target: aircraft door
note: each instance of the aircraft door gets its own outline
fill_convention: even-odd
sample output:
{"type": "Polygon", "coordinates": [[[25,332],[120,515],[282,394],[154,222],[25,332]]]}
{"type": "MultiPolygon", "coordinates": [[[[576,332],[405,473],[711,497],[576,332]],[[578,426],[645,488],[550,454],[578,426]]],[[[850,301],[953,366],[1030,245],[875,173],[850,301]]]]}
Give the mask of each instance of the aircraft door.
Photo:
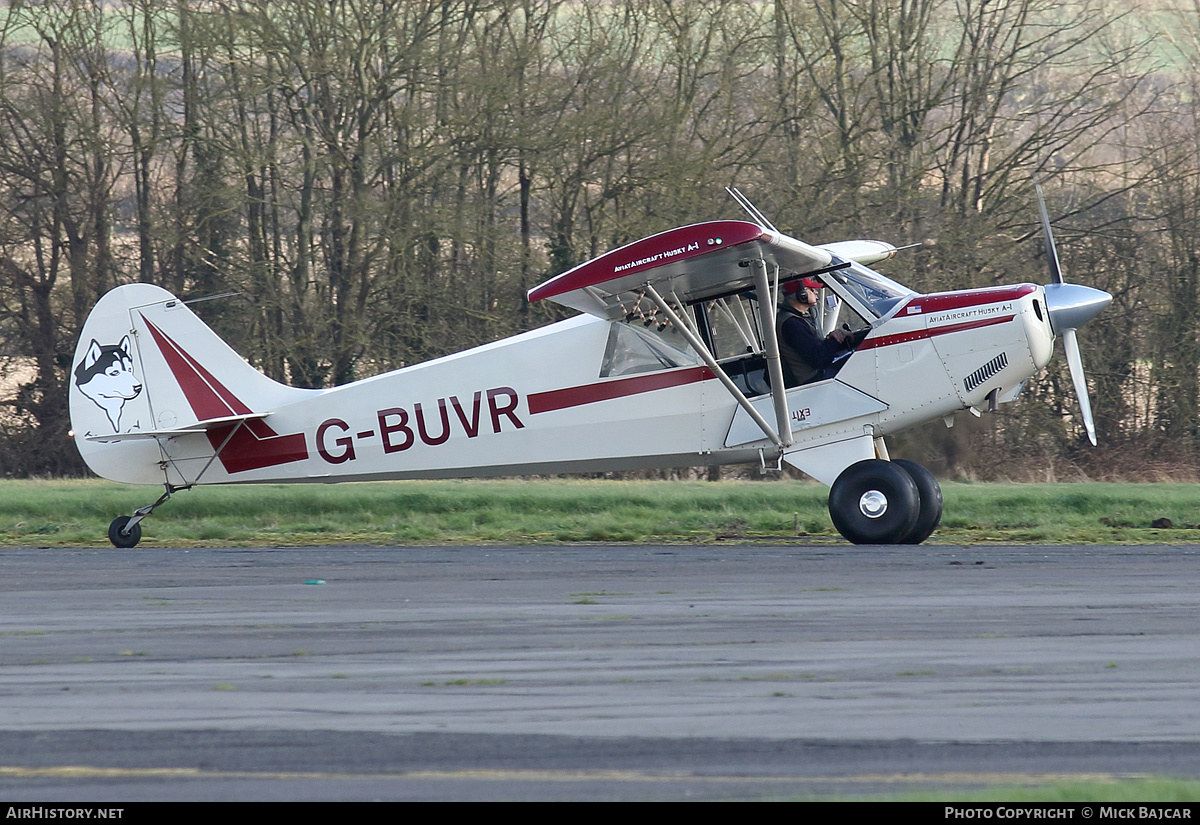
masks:
{"type": "MultiPolygon", "coordinates": [[[[751,292],[706,301],[699,305],[698,315],[708,332],[708,345],[716,360],[748,399],[770,393],[770,382],[767,373],[762,332],[760,327],[757,300],[751,292]]],[[[728,399],[728,393],[722,393],[728,399]]]]}
{"type": "MultiPolygon", "coordinates": [[[[750,399],[770,395],[770,381],[767,371],[757,298],[752,292],[705,300],[694,305],[695,316],[701,336],[719,365],[743,395],[750,399]]],[[[726,437],[736,405],[728,389],[713,382],[705,384],[702,408],[704,451],[726,448],[726,437]]]]}

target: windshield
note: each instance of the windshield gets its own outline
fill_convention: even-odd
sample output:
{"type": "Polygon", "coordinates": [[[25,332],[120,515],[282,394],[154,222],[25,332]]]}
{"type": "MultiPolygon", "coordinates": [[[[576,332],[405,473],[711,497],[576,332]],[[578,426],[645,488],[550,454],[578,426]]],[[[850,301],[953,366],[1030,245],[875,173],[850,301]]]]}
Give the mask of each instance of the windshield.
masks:
{"type": "Polygon", "coordinates": [[[852,261],[848,267],[823,273],[821,277],[827,281],[834,280],[879,317],[884,316],[901,301],[918,293],[860,264],[852,261]]]}

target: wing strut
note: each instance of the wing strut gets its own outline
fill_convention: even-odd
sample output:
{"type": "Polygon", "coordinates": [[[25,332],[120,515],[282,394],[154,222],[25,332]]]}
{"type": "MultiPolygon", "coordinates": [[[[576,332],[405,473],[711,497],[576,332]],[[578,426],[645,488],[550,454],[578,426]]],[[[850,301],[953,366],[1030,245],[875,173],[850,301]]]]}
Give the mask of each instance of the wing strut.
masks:
{"type": "MultiPolygon", "coordinates": [[[[765,297],[757,302],[760,316],[765,349],[764,354],[771,386],[778,430],[784,446],[790,446],[794,443],[787,406],[786,392],[776,326],[776,295],[768,283],[765,262],[761,257],[748,262],[753,271],[758,294],[765,297]]],[[[778,285],[778,266],[775,270],[776,289],[778,285]]]]}
{"type": "Polygon", "coordinates": [[[786,408],[784,422],[787,427],[788,439],[786,445],[781,437],[752,405],[741,391],[718,363],[708,348],[651,284],[646,283],[646,292],[675,326],[739,404],[773,444],[781,450],[792,443],[790,429],[786,417],[786,408]]]}

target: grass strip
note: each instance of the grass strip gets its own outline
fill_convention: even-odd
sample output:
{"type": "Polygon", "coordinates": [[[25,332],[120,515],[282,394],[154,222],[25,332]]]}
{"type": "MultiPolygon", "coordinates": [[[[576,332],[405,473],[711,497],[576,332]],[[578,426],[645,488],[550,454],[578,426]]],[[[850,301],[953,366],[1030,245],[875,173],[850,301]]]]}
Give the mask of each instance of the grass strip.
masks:
{"type": "MultiPolygon", "coordinates": [[[[327,485],[255,485],[197,488],[179,493],[144,523],[144,546],[370,544],[637,542],[699,543],[757,541],[844,544],[832,527],[826,507],[827,488],[815,483],[783,480],[703,482],[552,479],[417,481],[327,485]]],[[[946,511],[931,544],[1044,543],[1200,544],[1200,486],[1184,484],[1062,483],[1058,484],[943,484],[946,511]]],[[[0,546],[107,546],[107,523],[158,496],[156,489],[91,480],[0,480],[0,546]]]]}
{"type": "MultiPolygon", "coordinates": [[[[1047,784],[1033,783],[1029,785],[1000,785],[984,789],[965,791],[929,791],[883,798],[874,801],[943,802],[950,803],[1002,803],[1009,804],[1032,803],[1122,803],[1126,806],[1140,804],[1155,803],[1159,806],[1172,803],[1193,804],[1200,801],[1200,781],[1159,777],[1143,777],[1134,779],[1124,779],[1052,782],[1047,784]]],[[[1121,814],[1102,816],[1096,811],[1098,818],[1118,818],[1121,814]]],[[[1123,818],[1132,818],[1127,812],[1123,818]]]]}

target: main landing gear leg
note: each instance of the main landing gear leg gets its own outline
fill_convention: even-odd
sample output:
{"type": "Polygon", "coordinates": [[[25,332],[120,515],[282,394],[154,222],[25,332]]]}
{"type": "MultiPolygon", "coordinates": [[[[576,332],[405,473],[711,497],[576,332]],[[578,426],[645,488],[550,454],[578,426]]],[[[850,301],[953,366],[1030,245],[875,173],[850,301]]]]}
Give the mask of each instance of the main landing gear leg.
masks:
{"type": "Polygon", "coordinates": [[[939,522],[942,512],[942,495],[936,480],[924,467],[906,460],[886,461],[879,459],[869,459],[855,463],[842,472],[831,487],[829,498],[829,509],[834,525],[845,538],[856,544],[920,544],[931,534],[939,522]]]}
{"type": "Polygon", "coordinates": [[[165,491],[153,504],[144,506],[135,510],[132,516],[120,516],[114,519],[109,526],[108,535],[111,543],[118,548],[132,548],[139,543],[141,536],[140,522],[149,515],[159,506],[164,503],[177,491],[184,488],[167,485],[165,491]]]}

